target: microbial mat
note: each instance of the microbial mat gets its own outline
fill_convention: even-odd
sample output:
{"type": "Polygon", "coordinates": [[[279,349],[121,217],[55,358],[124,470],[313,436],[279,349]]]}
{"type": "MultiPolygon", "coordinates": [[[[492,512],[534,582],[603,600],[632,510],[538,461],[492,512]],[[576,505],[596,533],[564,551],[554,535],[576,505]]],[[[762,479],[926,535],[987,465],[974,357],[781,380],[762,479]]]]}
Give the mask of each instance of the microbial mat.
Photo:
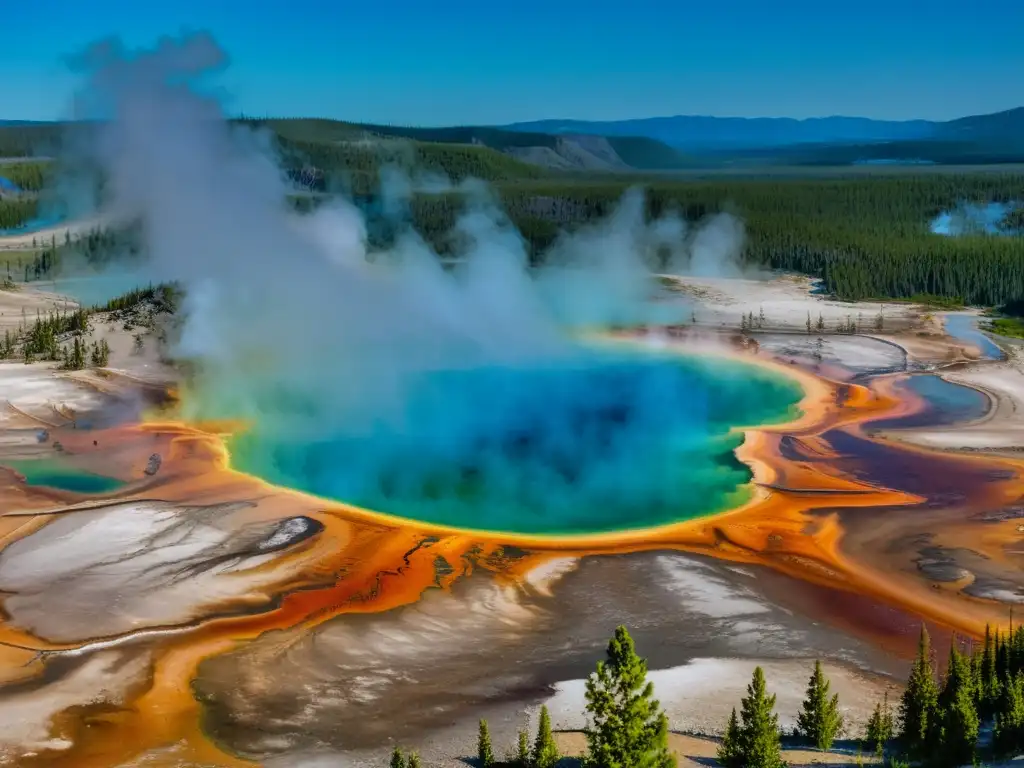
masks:
{"type": "Polygon", "coordinates": [[[420,372],[408,387],[399,412],[363,414],[356,424],[330,417],[331,400],[315,401],[279,389],[265,395],[261,407],[265,415],[228,441],[234,468],[276,484],[388,514],[451,527],[541,535],[588,534],[658,526],[716,512],[745,501],[751,472],[733,455],[744,436],[736,429],[787,420],[797,415],[802,390],[796,382],[766,368],[719,357],[648,351],[626,352],[601,347],[553,363],[420,372]]]}
{"type": "Polygon", "coordinates": [[[3,465],[23,476],[28,485],[49,487],[81,494],[101,494],[113,492],[125,484],[118,479],[88,472],[71,467],[57,459],[32,459],[28,460],[5,461],[3,465]]]}

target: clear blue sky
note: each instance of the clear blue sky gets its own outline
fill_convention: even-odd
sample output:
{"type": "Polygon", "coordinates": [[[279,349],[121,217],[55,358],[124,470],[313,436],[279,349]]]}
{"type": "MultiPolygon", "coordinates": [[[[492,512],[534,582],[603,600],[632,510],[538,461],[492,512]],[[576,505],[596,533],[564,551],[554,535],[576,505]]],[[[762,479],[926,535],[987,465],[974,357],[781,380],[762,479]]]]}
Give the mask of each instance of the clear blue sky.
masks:
{"type": "Polygon", "coordinates": [[[1024,105],[1024,0],[991,0],[985,3],[914,0],[836,2],[796,0],[615,0],[175,0],[24,0],[4,4],[0,59],[0,119],[51,119],[63,116],[74,81],[61,59],[99,38],[117,35],[129,46],[151,45],[161,34],[175,34],[184,28],[211,31],[233,60],[220,81],[232,98],[229,109],[250,114],[321,116],[420,125],[497,123],[555,117],[606,119],[678,114],[805,117],[839,114],[895,119],[914,118],[945,119],[1024,105]]]}

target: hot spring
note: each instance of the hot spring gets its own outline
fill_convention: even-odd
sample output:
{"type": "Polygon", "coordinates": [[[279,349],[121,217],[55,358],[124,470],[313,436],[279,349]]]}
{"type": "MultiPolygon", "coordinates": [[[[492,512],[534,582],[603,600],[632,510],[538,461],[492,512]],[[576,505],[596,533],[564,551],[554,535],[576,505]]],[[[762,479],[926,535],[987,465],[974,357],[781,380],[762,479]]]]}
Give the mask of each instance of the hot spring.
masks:
{"type": "Polygon", "coordinates": [[[437,370],[421,373],[403,398],[400,411],[347,423],[330,418],[331,403],[311,400],[276,386],[260,394],[261,417],[228,441],[233,467],[278,485],[404,518],[452,527],[540,535],[588,534],[658,526],[724,510],[745,501],[751,472],[733,455],[744,436],[736,429],[793,419],[803,392],[794,381],[758,366],[727,359],[665,351],[590,347],[546,364],[437,370]]]}

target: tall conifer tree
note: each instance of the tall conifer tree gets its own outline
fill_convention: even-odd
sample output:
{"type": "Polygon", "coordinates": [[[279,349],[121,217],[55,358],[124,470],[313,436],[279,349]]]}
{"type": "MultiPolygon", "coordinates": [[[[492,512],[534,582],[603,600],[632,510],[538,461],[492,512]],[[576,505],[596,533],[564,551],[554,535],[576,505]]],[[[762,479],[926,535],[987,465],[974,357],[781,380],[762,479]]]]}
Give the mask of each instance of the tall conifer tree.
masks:
{"type": "Polygon", "coordinates": [[[784,768],[785,764],[782,760],[778,716],[774,711],[776,696],[767,694],[764,673],[759,665],[754,671],[752,680],[747,689],[747,696],[741,701],[741,751],[744,768],[784,768]]]}
{"type": "Polygon", "coordinates": [[[478,746],[478,766],[481,768],[492,768],[495,762],[487,721],[484,718],[479,721],[478,746]]]}
{"type": "Polygon", "coordinates": [[[899,738],[903,747],[912,757],[923,758],[926,753],[931,729],[935,724],[938,694],[931,657],[930,638],[926,629],[922,626],[919,642],[918,652],[902,697],[900,707],[900,731],[899,738]]]}
{"type": "Polygon", "coordinates": [[[647,680],[647,664],[636,652],[631,637],[624,626],[619,626],[608,645],[606,660],[598,663],[597,669],[586,682],[587,711],[590,721],[585,732],[588,745],[588,765],[592,768],[666,768],[677,763],[668,749],[668,721],[653,693],[653,684],[647,680]]]}
{"type": "Polygon", "coordinates": [[[807,692],[802,711],[798,716],[797,726],[800,733],[820,750],[824,751],[829,749],[842,728],[843,720],[839,710],[837,694],[829,696],[830,683],[823,673],[820,661],[816,661],[815,666],[808,685],[807,692]]]}
{"type": "Polygon", "coordinates": [[[541,706],[537,733],[532,754],[532,768],[553,768],[560,758],[558,750],[553,738],[549,711],[546,706],[541,706]]]}

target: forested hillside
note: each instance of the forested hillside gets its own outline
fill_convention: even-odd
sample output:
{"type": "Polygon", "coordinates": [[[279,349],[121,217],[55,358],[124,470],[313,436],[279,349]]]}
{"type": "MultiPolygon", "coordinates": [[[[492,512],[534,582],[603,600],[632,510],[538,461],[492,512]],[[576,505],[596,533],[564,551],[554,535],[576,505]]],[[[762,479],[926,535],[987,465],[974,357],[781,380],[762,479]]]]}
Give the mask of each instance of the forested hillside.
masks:
{"type": "MultiPolygon", "coordinates": [[[[482,138],[487,134],[459,134],[460,129],[400,129],[415,138],[367,137],[366,127],[332,121],[289,120],[269,122],[285,169],[300,189],[351,194],[368,201],[378,193],[382,167],[403,168],[419,185],[411,210],[414,225],[444,254],[453,249],[449,232],[463,203],[456,183],[472,177],[492,183],[512,221],[518,226],[536,259],[561,231],[608,214],[629,186],[646,187],[651,215],[673,210],[691,222],[715,211],[732,210],[744,220],[748,236],[744,258],[750,263],[822,276],[829,291],[845,299],[910,297],[919,294],[933,294],[982,305],[998,305],[1024,297],[1024,239],[1018,235],[968,235],[949,237],[930,233],[929,221],[963,202],[1024,202],[1024,174],[875,173],[847,178],[740,178],[686,179],[647,174],[553,172],[518,160],[481,143],[444,143],[436,130],[450,130],[449,138],[482,138]]],[[[40,206],[31,194],[0,198],[0,228],[13,228],[36,217],[40,206]]],[[[29,192],[44,186],[52,166],[34,162],[0,165],[0,172],[29,192]]],[[[1008,222],[1020,221],[1019,208],[1008,215],[1008,222]]]]}
{"type": "MultiPolygon", "coordinates": [[[[1024,295],[1024,240],[1017,236],[980,235],[949,237],[933,234],[928,227],[931,218],[963,201],[1024,200],[1024,175],[927,175],[828,179],[814,179],[695,182],[655,182],[647,185],[649,211],[653,216],[673,209],[692,222],[721,209],[736,212],[745,222],[748,238],[744,259],[750,263],[822,276],[829,291],[844,299],[905,298],[924,293],[955,298],[972,304],[993,305],[1024,295]]],[[[507,211],[537,254],[553,241],[559,230],[608,214],[627,187],[626,183],[573,181],[503,184],[502,198],[507,211]]],[[[414,210],[416,226],[442,249],[459,205],[456,195],[418,197],[414,210]]]]}

